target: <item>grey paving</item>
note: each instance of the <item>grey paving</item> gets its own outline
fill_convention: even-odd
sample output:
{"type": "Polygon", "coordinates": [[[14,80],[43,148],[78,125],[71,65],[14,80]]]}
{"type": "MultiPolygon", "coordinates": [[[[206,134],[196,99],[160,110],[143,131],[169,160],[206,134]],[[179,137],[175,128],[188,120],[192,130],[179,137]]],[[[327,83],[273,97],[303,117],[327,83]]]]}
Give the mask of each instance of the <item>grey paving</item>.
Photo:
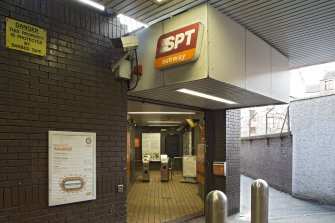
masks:
{"type": "MultiPolygon", "coordinates": [[[[301,200],[294,198],[289,194],[281,192],[270,187],[269,196],[269,219],[270,223],[335,223],[335,207],[301,200]]],[[[250,197],[251,191],[250,186],[254,180],[252,179],[241,175],[241,212],[229,217],[228,220],[229,223],[245,223],[250,222],[250,203],[251,205],[250,197]]],[[[201,217],[187,222],[189,223],[204,223],[204,217],[201,217]]]]}

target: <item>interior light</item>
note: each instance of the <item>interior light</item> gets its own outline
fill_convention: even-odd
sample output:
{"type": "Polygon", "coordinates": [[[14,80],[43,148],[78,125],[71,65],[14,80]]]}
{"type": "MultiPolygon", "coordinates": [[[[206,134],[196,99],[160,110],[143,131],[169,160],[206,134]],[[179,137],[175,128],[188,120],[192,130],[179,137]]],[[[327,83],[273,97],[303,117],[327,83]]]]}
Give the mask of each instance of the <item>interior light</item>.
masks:
{"type": "Polygon", "coordinates": [[[147,126],[152,127],[174,127],[179,125],[176,124],[150,124],[147,126]]]}
{"type": "Polygon", "coordinates": [[[165,3],[171,0],[153,0],[154,3],[159,4],[165,3]]]}
{"type": "Polygon", "coordinates": [[[147,123],[158,124],[158,123],[169,124],[179,124],[183,122],[179,121],[147,121],[147,123]]]}
{"type": "Polygon", "coordinates": [[[225,99],[218,97],[214,96],[199,92],[194,91],[187,89],[180,89],[176,91],[184,93],[187,94],[189,94],[195,96],[197,96],[203,98],[212,100],[225,103],[228,104],[237,104],[236,102],[225,99]]]}
{"type": "Polygon", "coordinates": [[[182,115],[186,114],[190,115],[197,114],[194,112],[128,112],[128,114],[134,114],[149,115],[155,114],[159,115],[163,114],[162,115],[166,114],[169,115],[182,115]]]}
{"type": "Polygon", "coordinates": [[[89,0],[77,0],[79,1],[89,5],[103,11],[105,10],[105,7],[104,6],[97,3],[93,1],[89,0]]]}

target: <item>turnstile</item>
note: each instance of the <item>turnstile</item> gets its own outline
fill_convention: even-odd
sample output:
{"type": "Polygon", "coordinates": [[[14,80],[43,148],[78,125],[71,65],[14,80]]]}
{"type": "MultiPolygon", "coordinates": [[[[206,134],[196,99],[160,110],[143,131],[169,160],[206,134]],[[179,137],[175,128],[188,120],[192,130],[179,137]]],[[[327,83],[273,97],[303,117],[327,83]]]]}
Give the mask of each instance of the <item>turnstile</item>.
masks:
{"type": "Polygon", "coordinates": [[[142,161],[143,161],[142,179],[142,181],[150,181],[150,156],[144,156],[142,161]]]}
{"type": "Polygon", "coordinates": [[[161,181],[169,181],[169,159],[167,155],[161,155],[161,166],[160,170],[161,174],[161,181]]]}

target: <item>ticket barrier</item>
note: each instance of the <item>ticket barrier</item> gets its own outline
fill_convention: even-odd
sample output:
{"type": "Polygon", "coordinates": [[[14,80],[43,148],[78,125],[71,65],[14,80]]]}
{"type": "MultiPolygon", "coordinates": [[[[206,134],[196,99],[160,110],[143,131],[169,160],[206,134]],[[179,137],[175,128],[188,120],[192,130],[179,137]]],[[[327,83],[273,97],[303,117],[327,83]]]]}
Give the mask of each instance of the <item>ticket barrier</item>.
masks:
{"type": "Polygon", "coordinates": [[[142,162],[143,160],[143,168],[142,173],[143,171],[142,176],[142,181],[150,181],[150,157],[146,156],[144,156],[142,162]]]}
{"type": "Polygon", "coordinates": [[[161,170],[160,168],[161,176],[161,181],[169,181],[169,159],[167,155],[161,155],[161,170]]]}

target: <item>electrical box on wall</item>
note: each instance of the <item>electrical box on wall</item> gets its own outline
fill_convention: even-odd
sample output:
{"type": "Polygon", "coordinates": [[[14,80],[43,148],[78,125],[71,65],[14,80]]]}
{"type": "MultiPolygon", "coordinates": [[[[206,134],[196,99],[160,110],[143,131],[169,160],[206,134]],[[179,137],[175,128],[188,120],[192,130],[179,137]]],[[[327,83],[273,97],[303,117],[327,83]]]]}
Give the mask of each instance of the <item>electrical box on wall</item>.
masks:
{"type": "Polygon", "coordinates": [[[120,62],[118,69],[117,70],[116,68],[115,75],[116,78],[127,79],[129,80],[131,77],[131,62],[128,60],[122,60],[124,61],[120,62]]]}
{"type": "Polygon", "coordinates": [[[227,176],[227,167],[226,162],[224,162],[214,161],[213,164],[213,175],[218,176],[227,176]]]}

